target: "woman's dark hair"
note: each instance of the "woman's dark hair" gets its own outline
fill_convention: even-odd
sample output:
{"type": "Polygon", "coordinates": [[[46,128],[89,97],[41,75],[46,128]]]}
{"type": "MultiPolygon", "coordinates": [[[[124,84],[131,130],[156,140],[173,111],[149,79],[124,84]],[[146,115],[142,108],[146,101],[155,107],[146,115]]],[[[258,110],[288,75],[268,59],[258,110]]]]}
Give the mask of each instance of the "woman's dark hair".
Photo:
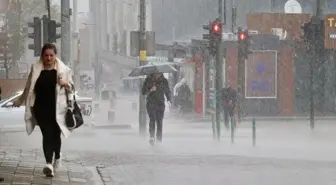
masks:
{"type": "Polygon", "coordinates": [[[47,49],[52,49],[56,55],[57,53],[57,49],[55,45],[51,43],[48,43],[44,44],[44,45],[41,50],[41,57],[42,57],[47,49]]]}

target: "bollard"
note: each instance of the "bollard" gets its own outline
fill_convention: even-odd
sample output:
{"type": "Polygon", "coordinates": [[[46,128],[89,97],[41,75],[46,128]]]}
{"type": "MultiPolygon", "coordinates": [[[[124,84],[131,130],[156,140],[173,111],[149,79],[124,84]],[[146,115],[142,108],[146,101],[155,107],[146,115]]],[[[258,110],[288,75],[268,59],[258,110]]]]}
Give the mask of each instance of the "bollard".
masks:
{"type": "Polygon", "coordinates": [[[252,132],[253,146],[257,145],[256,144],[256,122],[254,117],[252,120],[252,132]]]}
{"type": "Polygon", "coordinates": [[[235,135],[234,137],[235,127],[235,119],[233,118],[231,118],[231,129],[230,127],[231,133],[231,144],[234,144],[234,139],[235,135]]]}
{"type": "Polygon", "coordinates": [[[108,122],[110,123],[114,123],[115,117],[115,111],[114,110],[110,110],[109,112],[108,110],[108,122]]]}
{"type": "Polygon", "coordinates": [[[213,139],[216,140],[216,130],[215,121],[215,117],[213,113],[211,117],[212,119],[212,125],[213,135],[213,139]]]}

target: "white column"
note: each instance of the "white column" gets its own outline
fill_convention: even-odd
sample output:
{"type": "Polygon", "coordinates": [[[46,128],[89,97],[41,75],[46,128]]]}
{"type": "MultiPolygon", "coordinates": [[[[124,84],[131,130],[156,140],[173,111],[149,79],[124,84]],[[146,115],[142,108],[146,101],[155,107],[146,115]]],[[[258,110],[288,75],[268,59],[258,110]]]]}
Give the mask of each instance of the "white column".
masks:
{"type": "Polygon", "coordinates": [[[107,0],[102,0],[101,7],[101,15],[102,13],[101,22],[101,41],[102,47],[103,49],[107,49],[107,39],[106,41],[107,37],[107,0]]]}
{"type": "Polygon", "coordinates": [[[108,49],[111,49],[112,47],[111,43],[112,41],[113,33],[112,35],[113,29],[112,31],[113,27],[112,29],[113,23],[113,1],[108,1],[107,4],[107,33],[109,36],[108,40],[109,46],[108,44],[108,49]]]}
{"type": "Polygon", "coordinates": [[[152,31],[152,0],[147,0],[146,5],[147,5],[146,8],[146,30],[148,31],[152,31]]]}
{"type": "Polygon", "coordinates": [[[72,53],[73,69],[72,69],[74,72],[74,80],[76,85],[76,89],[78,89],[79,79],[79,68],[78,51],[78,30],[77,22],[78,10],[78,6],[77,8],[78,3],[77,0],[73,0],[73,17],[72,34],[72,53]]]}

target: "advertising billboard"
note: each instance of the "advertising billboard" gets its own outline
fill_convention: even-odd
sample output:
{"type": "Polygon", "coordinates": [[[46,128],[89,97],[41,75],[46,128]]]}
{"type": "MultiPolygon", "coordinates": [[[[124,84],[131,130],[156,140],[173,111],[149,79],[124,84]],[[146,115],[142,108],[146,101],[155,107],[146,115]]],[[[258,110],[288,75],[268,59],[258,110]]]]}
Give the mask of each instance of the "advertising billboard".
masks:
{"type": "Polygon", "coordinates": [[[277,98],[277,51],[273,50],[259,50],[257,51],[253,51],[252,53],[246,61],[245,68],[245,97],[248,98],[262,99],[269,98],[277,98]]]}

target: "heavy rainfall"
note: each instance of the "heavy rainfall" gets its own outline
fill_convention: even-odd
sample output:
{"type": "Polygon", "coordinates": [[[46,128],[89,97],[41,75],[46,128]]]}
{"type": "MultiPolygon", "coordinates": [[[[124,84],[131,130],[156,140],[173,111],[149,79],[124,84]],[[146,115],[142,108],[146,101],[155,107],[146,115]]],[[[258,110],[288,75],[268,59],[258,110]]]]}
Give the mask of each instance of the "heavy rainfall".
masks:
{"type": "Polygon", "coordinates": [[[336,47],[336,1],[330,0],[100,0],[0,0],[0,178],[1,184],[157,185],[223,185],[325,185],[336,184],[336,123],[336,73],[335,51],[336,47]]]}

